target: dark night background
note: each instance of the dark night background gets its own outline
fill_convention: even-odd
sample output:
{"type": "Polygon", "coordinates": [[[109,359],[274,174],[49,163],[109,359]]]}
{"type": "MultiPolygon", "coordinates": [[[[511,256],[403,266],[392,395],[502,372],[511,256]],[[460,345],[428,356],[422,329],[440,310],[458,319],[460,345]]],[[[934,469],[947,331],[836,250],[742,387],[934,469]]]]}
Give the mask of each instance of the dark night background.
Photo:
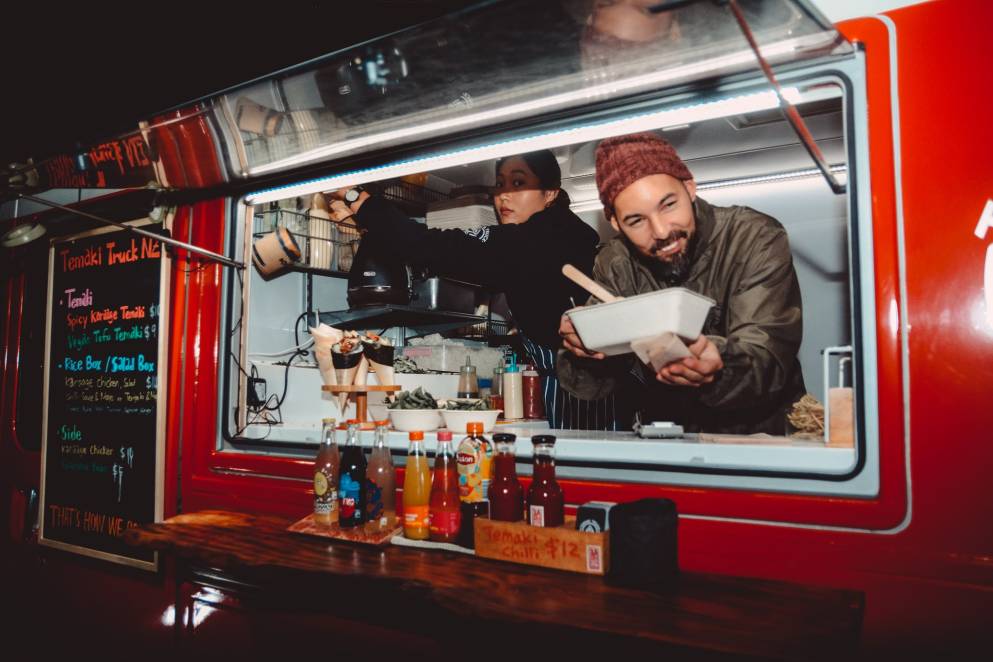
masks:
{"type": "Polygon", "coordinates": [[[1,9],[3,62],[0,68],[0,169],[33,156],[36,162],[50,155],[71,150],[77,142],[85,144],[135,129],[137,121],[151,114],[353,44],[474,4],[468,0],[366,0],[325,2],[286,0],[250,3],[212,3],[205,0],[198,3],[20,3],[16,9],[1,9]]]}

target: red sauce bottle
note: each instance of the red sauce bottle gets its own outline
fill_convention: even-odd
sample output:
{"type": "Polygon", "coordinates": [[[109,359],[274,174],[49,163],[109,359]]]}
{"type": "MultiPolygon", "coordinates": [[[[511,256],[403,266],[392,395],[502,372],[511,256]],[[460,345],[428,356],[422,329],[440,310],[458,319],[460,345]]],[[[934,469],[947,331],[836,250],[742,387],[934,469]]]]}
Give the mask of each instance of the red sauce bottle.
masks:
{"type": "Polygon", "coordinates": [[[429,539],[433,541],[454,543],[458,536],[461,520],[461,516],[457,466],[452,448],[452,435],[450,431],[438,431],[438,447],[435,458],[434,473],[430,495],[429,514],[429,539]]]}
{"type": "Polygon", "coordinates": [[[534,526],[554,527],[564,524],[564,495],[555,477],[554,447],[555,437],[551,435],[537,435],[532,438],[534,463],[533,468],[533,479],[528,491],[527,500],[528,512],[528,523],[534,526]]]}
{"type": "Polygon", "coordinates": [[[516,466],[515,447],[516,435],[509,433],[495,433],[492,438],[496,448],[494,459],[494,477],[489,489],[490,509],[490,517],[494,520],[513,522],[523,520],[523,490],[516,474],[516,466]]]}

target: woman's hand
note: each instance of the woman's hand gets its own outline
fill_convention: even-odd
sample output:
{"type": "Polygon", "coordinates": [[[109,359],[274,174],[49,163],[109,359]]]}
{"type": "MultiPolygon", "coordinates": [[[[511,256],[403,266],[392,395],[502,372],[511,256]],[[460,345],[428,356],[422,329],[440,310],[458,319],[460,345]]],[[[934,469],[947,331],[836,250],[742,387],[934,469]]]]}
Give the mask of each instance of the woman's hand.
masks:
{"type": "Polygon", "coordinates": [[[330,204],[329,213],[331,219],[337,222],[342,222],[352,217],[353,213],[350,207],[341,199],[332,199],[330,204]]]}
{"type": "Polygon", "coordinates": [[[563,315],[561,319],[559,333],[563,340],[563,344],[566,349],[575,355],[582,358],[605,359],[605,354],[598,352],[590,352],[584,345],[578,335],[568,315],[563,315]]]}
{"type": "Polygon", "coordinates": [[[670,363],[659,370],[656,376],[658,381],[671,385],[696,387],[713,382],[717,372],[724,367],[719,351],[714,343],[702,334],[688,348],[693,356],[670,363]]]}

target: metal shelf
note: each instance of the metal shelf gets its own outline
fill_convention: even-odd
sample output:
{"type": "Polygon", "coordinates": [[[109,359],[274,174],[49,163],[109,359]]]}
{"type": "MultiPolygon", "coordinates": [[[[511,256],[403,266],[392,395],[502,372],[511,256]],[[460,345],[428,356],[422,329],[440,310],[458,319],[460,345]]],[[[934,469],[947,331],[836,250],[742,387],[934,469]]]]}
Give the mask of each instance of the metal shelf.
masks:
{"type": "MultiPolygon", "coordinates": [[[[319,312],[319,321],[344,330],[379,329],[395,327],[413,328],[423,333],[440,332],[466,326],[473,326],[479,324],[486,324],[487,318],[466,313],[432,310],[392,304],[391,305],[370,307],[328,312],[323,311],[319,312]]],[[[313,313],[308,319],[308,324],[315,326],[313,313]]]]}

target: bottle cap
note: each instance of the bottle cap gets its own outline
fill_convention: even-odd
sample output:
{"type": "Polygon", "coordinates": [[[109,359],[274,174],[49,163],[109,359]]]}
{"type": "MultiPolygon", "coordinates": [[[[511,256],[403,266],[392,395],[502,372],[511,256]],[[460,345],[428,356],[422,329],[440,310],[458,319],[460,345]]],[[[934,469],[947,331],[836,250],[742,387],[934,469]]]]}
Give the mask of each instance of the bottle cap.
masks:
{"type": "Polygon", "coordinates": [[[383,420],[379,420],[375,421],[375,426],[379,427],[388,426],[390,425],[390,420],[388,419],[381,419],[383,420]]]}
{"type": "Polygon", "coordinates": [[[556,438],[554,435],[534,435],[531,440],[533,445],[555,445],[556,438]]]}
{"type": "Polygon", "coordinates": [[[516,435],[512,433],[501,432],[493,434],[493,439],[494,443],[515,443],[516,439],[516,435]]]}
{"type": "Polygon", "coordinates": [[[424,435],[423,431],[410,431],[409,434],[409,441],[424,440],[424,435]]]}
{"type": "Polygon", "coordinates": [[[351,425],[355,424],[356,425],[360,424],[360,421],[357,419],[349,419],[346,421],[347,425],[351,425]]]}
{"type": "Polygon", "coordinates": [[[482,422],[467,422],[467,433],[474,436],[480,436],[483,432],[484,426],[482,422]]]}
{"type": "Polygon", "coordinates": [[[337,422],[335,418],[325,417],[326,418],[322,418],[322,422],[324,425],[328,425],[335,426],[337,422]]]}
{"type": "Polygon", "coordinates": [[[510,360],[510,365],[507,366],[505,372],[510,373],[514,373],[519,372],[519,367],[516,361],[516,354],[512,354],[510,360]]]}
{"type": "Polygon", "coordinates": [[[446,441],[452,441],[452,435],[451,431],[442,430],[437,432],[437,439],[439,442],[446,441]]]}

